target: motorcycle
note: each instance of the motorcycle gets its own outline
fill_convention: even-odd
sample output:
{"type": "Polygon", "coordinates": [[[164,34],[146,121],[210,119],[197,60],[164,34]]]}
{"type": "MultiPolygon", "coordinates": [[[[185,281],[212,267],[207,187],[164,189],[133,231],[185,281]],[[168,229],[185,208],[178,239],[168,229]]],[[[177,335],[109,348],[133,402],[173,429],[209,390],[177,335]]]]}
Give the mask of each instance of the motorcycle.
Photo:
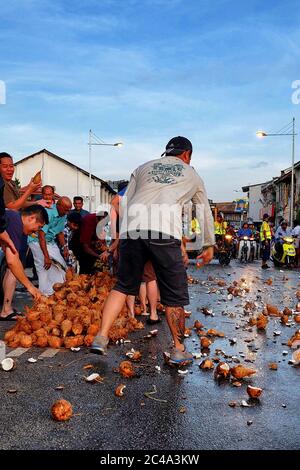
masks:
{"type": "Polygon", "coordinates": [[[254,237],[243,236],[240,240],[239,257],[240,262],[242,263],[253,262],[255,258],[256,254],[256,242],[254,237]]]}
{"type": "Polygon", "coordinates": [[[283,237],[283,244],[279,243],[274,243],[271,250],[271,259],[273,262],[275,267],[282,267],[284,266],[288,268],[292,268],[295,266],[296,258],[296,250],[294,241],[294,237],[283,237]]]}
{"type": "Polygon", "coordinates": [[[232,235],[228,234],[227,234],[223,237],[217,243],[217,248],[215,251],[215,258],[219,260],[219,262],[222,266],[226,266],[230,264],[231,259],[233,255],[233,239],[232,235]]]}

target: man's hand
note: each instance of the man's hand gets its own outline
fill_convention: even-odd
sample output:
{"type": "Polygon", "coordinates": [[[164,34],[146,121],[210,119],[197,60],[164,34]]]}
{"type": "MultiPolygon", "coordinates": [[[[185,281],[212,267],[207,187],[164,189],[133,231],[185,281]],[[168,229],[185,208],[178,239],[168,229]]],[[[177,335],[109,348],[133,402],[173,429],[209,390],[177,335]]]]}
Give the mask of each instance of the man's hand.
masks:
{"type": "Polygon", "coordinates": [[[16,249],[13,242],[6,231],[4,231],[4,232],[0,234],[0,241],[3,248],[9,248],[13,254],[16,254],[16,249]]]}
{"type": "Polygon", "coordinates": [[[104,251],[100,256],[99,254],[99,258],[102,262],[107,263],[109,257],[109,253],[110,254],[108,250],[104,251]]]}
{"type": "Polygon", "coordinates": [[[207,264],[213,259],[214,253],[214,247],[212,246],[204,250],[197,258],[198,261],[197,261],[196,265],[198,268],[202,267],[206,264],[207,264]]]}
{"type": "Polygon", "coordinates": [[[52,261],[49,256],[48,257],[44,257],[44,268],[47,270],[51,267],[52,261]]]}
{"type": "Polygon", "coordinates": [[[35,300],[39,300],[42,295],[41,291],[32,285],[30,285],[27,289],[30,294],[31,294],[34,299],[35,300]]]}
{"type": "Polygon", "coordinates": [[[63,250],[63,256],[65,260],[67,260],[69,256],[69,251],[67,246],[65,246],[63,250]]]}
{"type": "Polygon", "coordinates": [[[39,183],[35,183],[33,182],[33,178],[32,178],[28,186],[28,188],[31,194],[32,193],[36,191],[41,188],[41,182],[39,183]]]}

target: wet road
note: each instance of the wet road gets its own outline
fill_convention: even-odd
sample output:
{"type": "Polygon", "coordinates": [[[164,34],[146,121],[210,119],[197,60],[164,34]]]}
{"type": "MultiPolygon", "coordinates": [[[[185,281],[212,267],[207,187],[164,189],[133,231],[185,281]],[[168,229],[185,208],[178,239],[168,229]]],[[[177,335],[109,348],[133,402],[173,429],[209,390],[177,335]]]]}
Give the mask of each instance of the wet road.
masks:
{"type": "MultiPolygon", "coordinates": [[[[197,318],[208,328],[213,328],[225,333],[225,338],[216,338],[210,349],[209,357],[216,357],[215,349],[221,349],[231,367],[238,361],[257,370],[256,375],[244,380],[242,387],[235,387],[227,381],[215,381],[213,371],[203,371],[198,368],[202,359],[197,359],[184,376],[163,364],[162,352],[169,347],[170,338],[165,320],[158,327],[158,336],[151,339],[143,339],[150,327],[130,335],[131,343],[120,346],[112,345],[107,359],[90,354],[85,348],[76,353],[64,350],[51,357],[45,357],[32,364],[27,361],[29,357],[39,358],[43,351],[33,347],[16,358],[16,367],[11,373],[0,370],[1,436],[0,449],[90,449],[119,450],[140,449],[144,450],[254,449],[300,449],[300,420],[299,415],[300,393],[300,368],[289,365],[292,350],[284,345],[300,325],[284,326],[275,318],[270,318],[266,332],[258,332],[256,327],[248,327],[249,313],[244,311],[245,301],[255,301],[258,314],[262,309],[262,304],[266,302],[277,306],[295,308],[300,271],[288,272],[270,270],[262,272],[258,263],[244,267],[237,264],[224,268],[214,263],[200,271],[191,266],[188,272],[200,282],[190,286],[192,317],[186,321],[191,327],[197,318]],[[131,347],[143,352],[142,362],[137,365],[138,376],[131,380],[122,378],[114,370],[131,347]],[[50,406],[57,398],[65,398],[72,403],[75,414],[69,422],[55,423],[50,416],[50,406]],[[248,399],[246,391],[247,383],[263,388],[262,399],[248,407],[240,407],[241,402],[248,399]],[[228,300],[227,288],[233,281],[245,278],[244,286],[251,290],[243,296],[228,300]],[[97,371],[104,379],[103,383],[88,384],[83,377],[97,371]],[[125,396],[119,399],[113,393],[119,383],[126,383],[125,396]],[[143,394],[153,390],[155,384],[158,394],[149,395],[162,401],[150,399],[143,394]],[[269,362],[278,362],[278,371],[268,370],[269,362]],[[200,311],[204,306],[214,314],[207,316],[200,311]],[[226,286],[220,288],[215,280],[225,279],[226,286]],[[272,279],[272,285],[263,284],[268,277],[272,279]],[[92,364],[94,369],[86,370],[82,366],[92,364]],[[236,344],[230,345],[231,338],[237,338],[236,344]],[[238,405],[232,408],[228,404],[233,401],[238,405]],[[64,386],[63,390],[54,389],[60,385],[64,386]],[[274,330],[282,333],[274,337],[274,330]],[[154,366],[161,366],[160,373],[154,366]]],[[[196,353],[200,352],[199,339],[194,330],[186,342],[188,349],[196,353]]],[[[12,322],[0,322],[1,336],[12,322]]],[[[24,293],[18,301],[24,302],[24,293]]]]}

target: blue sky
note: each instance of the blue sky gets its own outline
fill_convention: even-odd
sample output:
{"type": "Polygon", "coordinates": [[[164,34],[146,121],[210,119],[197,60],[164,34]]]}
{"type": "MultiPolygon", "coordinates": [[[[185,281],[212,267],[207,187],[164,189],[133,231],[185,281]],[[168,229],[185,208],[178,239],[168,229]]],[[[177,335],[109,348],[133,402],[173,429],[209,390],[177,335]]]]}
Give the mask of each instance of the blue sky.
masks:
{"type": "MultiPolygon", "coordinates": [[[[204,179],[209,196],[215,200],[230,200],[242,194],[233,191],[244,185],[268,180],[290,165],[292,140],[288,137],[257,139],[254,132],[258,129],[277,131],[294,117],[300,123],[300,106],[292,103],[292,82],[300,79],[300,10],[298,1],[268,0],[264,1],[208,0],[11,0],[0,4],[0,79],[6,83],[6,105],[0,105],[0,148],[13,154],[17,160],[44,147],[86,169],[88,165],[88,132],[90,128],[106,142],[124,141],[123,148],[93,147],[93,172],[105,179],[127,178],[135,167],[147,160],[160,156],[168,140],[175,135],[183,135],[191,139],[194,146],[193,165],[204,179]]],[[[296,159],[300,160],[299,147],[296,141],[296,159]]]]}

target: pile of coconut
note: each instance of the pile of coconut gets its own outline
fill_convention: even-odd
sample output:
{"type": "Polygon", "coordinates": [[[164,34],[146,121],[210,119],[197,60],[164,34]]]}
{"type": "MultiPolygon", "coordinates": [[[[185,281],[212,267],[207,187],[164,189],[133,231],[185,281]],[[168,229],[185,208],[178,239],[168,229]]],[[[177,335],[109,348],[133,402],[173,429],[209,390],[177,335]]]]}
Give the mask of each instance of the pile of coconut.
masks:
{"type": "MultiPolygon", "coordinates": [[[[25,317],[18,319],[14,327],[5,333],[4,339],[9,347],[15,348],[20,346],[26,348],[33,346],[59,348],[63,347],[67,348],[78,347],[85,345],[89,347],[100,328],[104,303],[115,281],[108,273],[98,273],[92,276],[86,275],[74,275],[68,270],[65,284],[58,283],[53,286],[54,294],[49,297],[43,297],[34,303],[31,308],[25,307],[25,317]]],[[[130,318],[125,305],[122,311],[109,332],[109,337],[112,342],[126,337],[129,332],[144,328],[143,323],[138,321],[134,318],[130,318]]]]}

